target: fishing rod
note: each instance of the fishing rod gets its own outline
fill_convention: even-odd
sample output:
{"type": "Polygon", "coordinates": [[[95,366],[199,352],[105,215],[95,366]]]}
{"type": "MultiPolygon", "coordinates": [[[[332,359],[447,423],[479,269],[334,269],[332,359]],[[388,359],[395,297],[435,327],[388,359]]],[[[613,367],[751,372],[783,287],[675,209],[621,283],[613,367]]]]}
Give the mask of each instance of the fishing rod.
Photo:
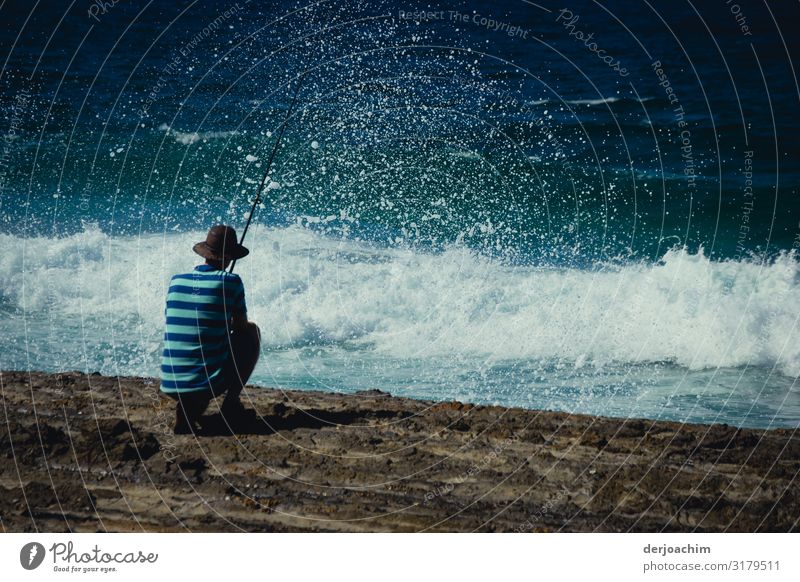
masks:
{"type": "MultiPolygon", "coordinates": [[[[301,76],[295,89],[291,103],[287,110],[285,118],[280,128],[279,133],[267,163],[266,169],[259,185],[245,226],[239,241],[239,246],[243,243],[257,206],[262,202],[262,192],[270,171],[273,160],[277,151],[286,127],[297,100],[304,79],[305,73],[301,76]]],[[[228,272],[232,273],[236,264],[236,259],[234,259],[228,272]]]]}

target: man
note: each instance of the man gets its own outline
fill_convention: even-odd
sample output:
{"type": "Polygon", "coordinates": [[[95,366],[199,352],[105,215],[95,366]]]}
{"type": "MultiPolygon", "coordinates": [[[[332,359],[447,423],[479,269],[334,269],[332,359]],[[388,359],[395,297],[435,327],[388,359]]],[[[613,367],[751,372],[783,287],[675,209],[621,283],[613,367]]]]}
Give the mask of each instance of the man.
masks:
{"type": "Polygon", "coordinates": [[[165,308],[166,324],[161,370],[161,391],[177,401],[175,434],[195,433],[199,428],[198,421],[212,399],[226,392],[220,411],[230,429],[249,415],[240,402],[240,393],[255,368],[260,352],[260,331],[254,323],[248,322],[243,283],[239,276],[225,272],[231,261],[246,256],[250,251],[239,244],[235,230],[226,225],[216,225],[209,229],[206,240],[194,245],[193,250],[205,259],[205,264],[199,265],[192,272],[172,276],[165,308]]]}

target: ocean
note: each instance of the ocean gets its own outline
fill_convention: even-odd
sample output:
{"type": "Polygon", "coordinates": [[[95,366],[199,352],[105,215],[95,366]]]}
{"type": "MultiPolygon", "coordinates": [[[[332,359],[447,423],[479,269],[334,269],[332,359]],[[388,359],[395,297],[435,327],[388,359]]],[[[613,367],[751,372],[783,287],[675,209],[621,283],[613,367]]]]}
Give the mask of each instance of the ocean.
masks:
{"type": "Polygon", "coordinates": [[[235,265],[245,284],[250,317],[263,329],[262,358],[250,382],[267,386],[346,392],[376,388],[401,396],[606,415],[767,428],[800,426],[800,273],[797,250],[800,245],[800,94],[795,67],[799,41],[786,27],[800,16],[798,5],[748,2],[545,2],[258,2],[186,1],[170,3],[119,1],[54,7],[12,1],[0,7],[0,191],[0,369],[77,370],[110,374],[158,376],[166,290],[170,277],[199,263],[191,248],[215,222],[242,228],[294,88],[303,85],[246,242],[252,254],[235,265]]]}

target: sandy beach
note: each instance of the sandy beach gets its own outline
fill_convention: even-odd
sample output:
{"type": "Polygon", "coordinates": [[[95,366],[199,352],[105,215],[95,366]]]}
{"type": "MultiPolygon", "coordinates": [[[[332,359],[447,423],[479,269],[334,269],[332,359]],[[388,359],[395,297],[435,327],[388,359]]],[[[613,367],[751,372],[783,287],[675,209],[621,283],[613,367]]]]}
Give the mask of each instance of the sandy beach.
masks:
{"type": "Polygon", "coordinates": [[[243,400],[261,416],[248,429],[230,437],[217,415],[207,419],[209,434],[197,437],[172,435],[173,402],[159,395],[157,379],[77,373],[2,372],[3,423],[0,432],[0,524],[4,532],[167,531],[484,531],[580,532],[603,531],[791,531],[797,529],[800,509],[796,479],[800,466],[800,438],[791,430],[741,430],[724,425],[690,425],[634,419],[625,420],[444,402],[437,403],[398,398],[376,390],[347,395],[247,387],[243,400]]]}

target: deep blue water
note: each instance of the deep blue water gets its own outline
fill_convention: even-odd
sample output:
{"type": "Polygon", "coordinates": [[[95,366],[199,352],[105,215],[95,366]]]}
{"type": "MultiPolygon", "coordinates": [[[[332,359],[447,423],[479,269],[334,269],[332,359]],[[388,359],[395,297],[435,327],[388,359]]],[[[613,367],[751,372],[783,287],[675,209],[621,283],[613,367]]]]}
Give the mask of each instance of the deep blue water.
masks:
{"type": "Polygon", "coordinates": [[[800,94],[796,73],[798,4],[794,3],[724,2],[445,2],[113,2],[5,4],[0,9],[0,106],[3,114],[0,168],[0,235],[9,251],[2,260],[3,367],[100,369],[107,373],[156,373],[163,286],[172,271],[191,267],[190,242],[219,220],[240,228],[295,84],[303,77],[299,108],[293,113],[271,177],[275,184],[255,218],[249,263],[241,263],[256,318],[269,325],[257,381],[344,391],[375,386],[415,396],[765,426],[798,424],[800,417],[797,247],[800,243],[800,94]]]}

